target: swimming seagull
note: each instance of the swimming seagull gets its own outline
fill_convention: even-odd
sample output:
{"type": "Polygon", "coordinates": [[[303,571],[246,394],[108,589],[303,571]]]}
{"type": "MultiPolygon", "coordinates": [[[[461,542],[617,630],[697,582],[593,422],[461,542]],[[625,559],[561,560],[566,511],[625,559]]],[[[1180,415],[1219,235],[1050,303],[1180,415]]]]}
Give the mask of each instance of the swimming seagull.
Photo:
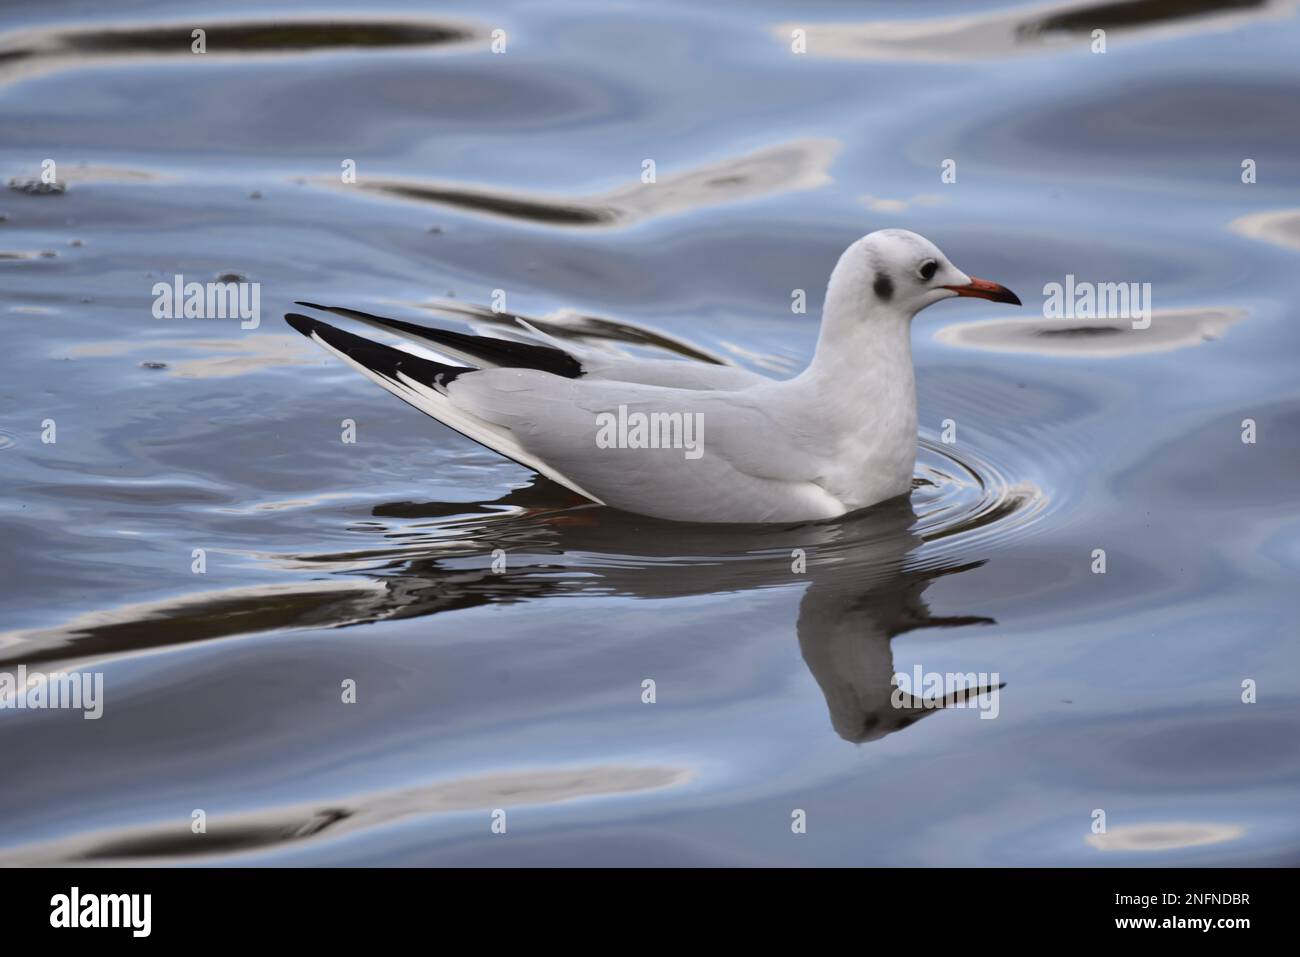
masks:
{"type": "Polygon", "coordinates": [[[934,244],[910,230],[889,229],[872,232],[847,247],[830,275],[815,355],[805,371],[780,382],[734,367],[672,360],[617,357],[561,343],[521,321],[535,341],[524,342],[441,330],[349,309],[302,302],[298,305],[347,317],[398,335],[467,365],[446,364],[358,336],[299,313],[286,314],[286,322],[409,404],[481,444],[599,504],[668,520],[737,523],[799,522],[837,517],[910,492],[916,451],[917,417],[909,322],[922,308],[957,295],[1020,305],[1018,297],[1003,285],[972,277],[955,268],[934,244]]]}

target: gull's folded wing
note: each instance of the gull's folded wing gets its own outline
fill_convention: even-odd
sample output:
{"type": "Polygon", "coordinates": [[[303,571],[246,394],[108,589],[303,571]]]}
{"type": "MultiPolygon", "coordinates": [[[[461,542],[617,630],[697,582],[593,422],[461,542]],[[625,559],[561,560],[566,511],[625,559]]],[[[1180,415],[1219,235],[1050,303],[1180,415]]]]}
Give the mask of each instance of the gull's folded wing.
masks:
{"type": "Polygon", "coordinates": [[[568,378],[586,377],[596,379],[703,390],[737,390],[772,381],[761,375],[736,366],[681,360],[630,357],[564,344],[521,321],[520,326],[530,334],[543,339],[545,344],[463,333],[380,316],[344,307],[329,306],[300,301],[298,305],[355,320],[392,333],[457,360],[483,368],[522,368],[539,370],[568,378]]]}

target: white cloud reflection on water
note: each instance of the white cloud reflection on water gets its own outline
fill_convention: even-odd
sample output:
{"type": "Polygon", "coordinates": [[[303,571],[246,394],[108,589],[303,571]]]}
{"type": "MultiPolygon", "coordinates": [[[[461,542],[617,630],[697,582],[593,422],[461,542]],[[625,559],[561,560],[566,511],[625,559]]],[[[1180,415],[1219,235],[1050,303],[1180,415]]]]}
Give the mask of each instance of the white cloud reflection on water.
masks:
{"type": "Polygon", "coordinates": [[[1109,827],[1105,833],[1087,835],[1087,843],[1100,850],[1109,851],[1164,852],[1236,840],[1245,834],[1245,828],[1239,825],[1204,823],[1171,822],[1165,823],[1153,822],[1144,824],[1109,827]]]}
{"type": "Polygon", "coordinates": [[[1274,244],[1283,248],[1300,250],[1300,209],[1284,209],[1247,214],[1232,221],[1229,225],[1230,230],[1240,235],[1274,244]]]}

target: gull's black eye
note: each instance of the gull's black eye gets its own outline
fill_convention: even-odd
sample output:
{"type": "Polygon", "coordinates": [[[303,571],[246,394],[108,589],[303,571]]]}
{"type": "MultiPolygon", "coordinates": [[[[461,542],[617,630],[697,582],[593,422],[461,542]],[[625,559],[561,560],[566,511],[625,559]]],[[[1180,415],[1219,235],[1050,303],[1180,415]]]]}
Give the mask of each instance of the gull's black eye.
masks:
{"type": "Polygon", "coordinates": [[[937,270],[938,265],[936,260],[930,259],[922,263],[919,269],[919,275],[923,280],[928,281],[933,278],[937,270]]]}

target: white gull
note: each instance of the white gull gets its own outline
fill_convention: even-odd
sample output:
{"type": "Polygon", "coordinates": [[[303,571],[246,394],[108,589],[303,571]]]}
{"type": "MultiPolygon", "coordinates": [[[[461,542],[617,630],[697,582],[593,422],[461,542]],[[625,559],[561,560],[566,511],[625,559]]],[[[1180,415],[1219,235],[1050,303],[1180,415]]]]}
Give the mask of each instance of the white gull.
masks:
{"type": "Polygon", "coordinates": [[[525,342],[446,331],[341,308],[299,303],[385,329],[471,366],[444,364],[355,335],[300,313],[286,314],[287,322],[403,400],[462,434],[597,503],[640,514],[680,521],[740,523],[795,522],[837,517],[910,492],[917,444],[917,409],[909,323],[920,310],[943,299],[966,296],[1019,305],[1021,301],[1006,287],[962,273],[928,239],[906,230],[889,229],[871,233],[848,246],[830,275],[816,351],[807,369],[781,382],[735,367],[684,361],[613,356],[564,344],[527,327],[541,341],[525,342]]]}

